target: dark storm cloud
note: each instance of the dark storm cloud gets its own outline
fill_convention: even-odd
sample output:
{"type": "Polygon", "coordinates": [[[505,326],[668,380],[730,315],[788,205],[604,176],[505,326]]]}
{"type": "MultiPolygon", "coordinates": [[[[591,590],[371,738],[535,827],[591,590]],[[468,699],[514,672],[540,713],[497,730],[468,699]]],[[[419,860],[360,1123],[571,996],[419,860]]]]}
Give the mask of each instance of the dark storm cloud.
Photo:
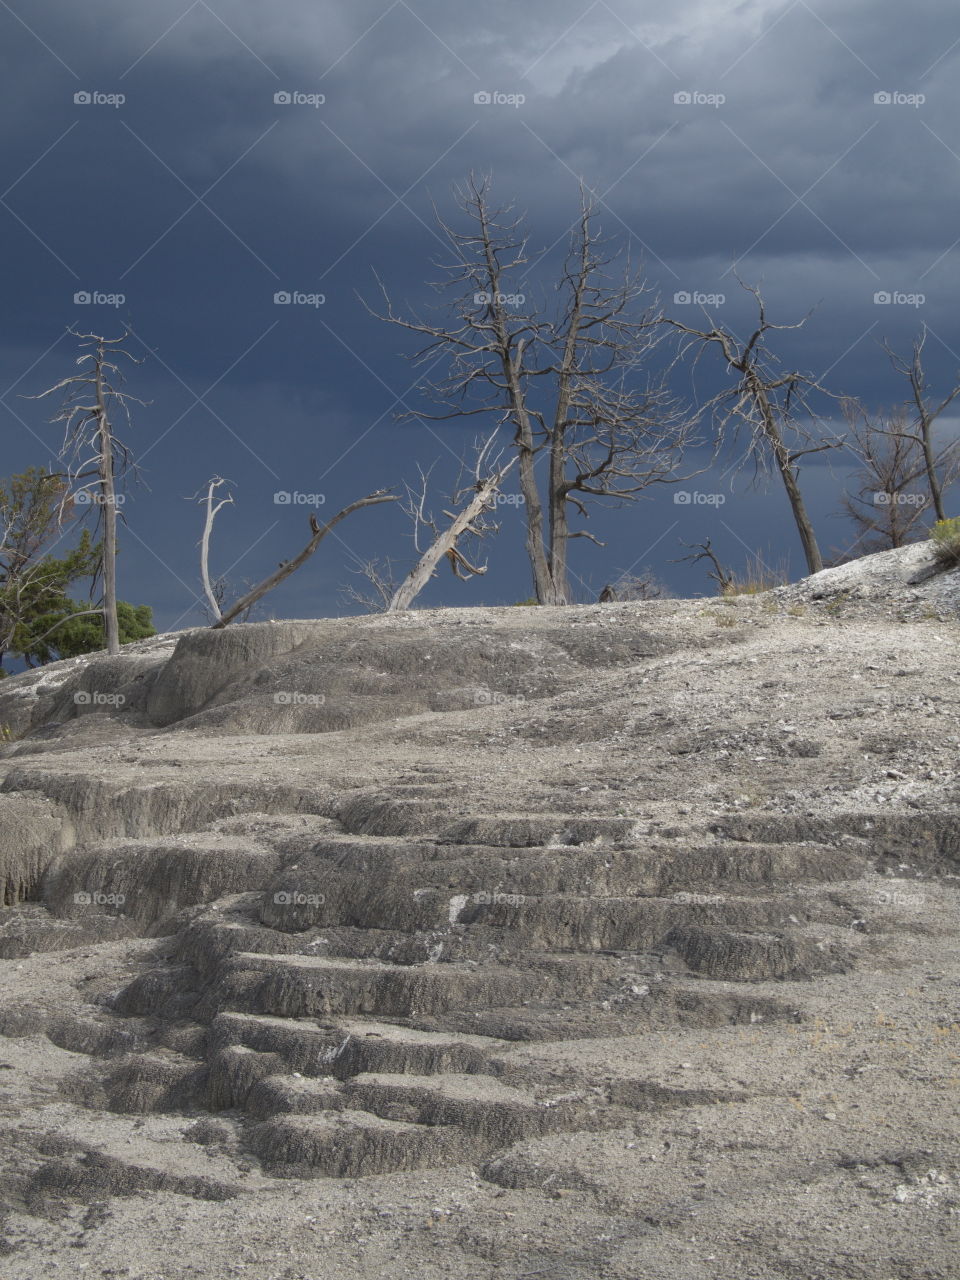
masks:
{"type": "MultiPolygon", "coordinates": [[[[109,327],[128,317],[154,357],[140,375],[154,404],[137,428],[148,432],[152,493],[137,499],[143,537],[155,549],[162,528],[171,602],[193,578],[191,532],[169,528],[170,491],[179,503],[215,470],[235,476],[248,496],[264,565],[282,551],[269,504],[277,476],[292,468],[325,475],[344,496],[408,473],[413,458],[453,460],[464,432],[398,434],[390,413],[419,404],[398,336],[364,314],[355,291],[369,297],[375,267],[398,298],[420,305],[441,252],[430,203],[452,215],[451,185],[472,170],[494,172],[497,195],[530,215],[533,289],[547,289],[575,212],[579,177],[598,195],[603,231],[638,252],[667,305],[686,293],[724,293],[718,314],[743,329],[752,316],[730,268],[763,285],[776,318],[791,321],[815,308],[805,328],[782,339],[790,361],[877,405],[902,395],[875,343],[883,335],[904,348],[923,320],[930,326],[931,380],[946,380],[960,363],[955,313],[958,170],[955,76],[960,20],[931,0],[901,10],[855,0],[838,3],[641,3],[540,0],[467,6],[432,0],[254,5],[248,0],[163,0],[141,8],[104,0],[85,4],[12,2],[0,12],[5,68],[5,290],[17,316],[3,354],[4,389],[34,363],[72,320],[109,327]],[[74,294],[87,289],[126,296],[120,308],[74,307],[74,294]],[[290,289],[324,294],[321,307],[277,307],[273,294],[290,289]],[[126,96],[122,106],[73,102],[79,91],[126,96]],[[276,93],[325,96],[322,105],[274,100],[276,93]],[[506,95],[507,101],[475,102],[479,93],[506,95]]],[[[41,419],[18,395],[60,377],[70,347],[61,342],[7,398],[8,470],[36,461],[41,419]]],[[[649,506],[610,518],[612,529],[655,527],[649,506]]],[[[747,543],[765,520],[745,501],[736,508],[747,543]]],[[[367,548],[386,515],[349,536],[367,548]]],[[[831,502],[837,486],[810,476],[831,502]]],[[[140,576],[157,582],[145,552],[140,576]]],[[[583,564],[607,560],[590,549],[583,564]]]]}

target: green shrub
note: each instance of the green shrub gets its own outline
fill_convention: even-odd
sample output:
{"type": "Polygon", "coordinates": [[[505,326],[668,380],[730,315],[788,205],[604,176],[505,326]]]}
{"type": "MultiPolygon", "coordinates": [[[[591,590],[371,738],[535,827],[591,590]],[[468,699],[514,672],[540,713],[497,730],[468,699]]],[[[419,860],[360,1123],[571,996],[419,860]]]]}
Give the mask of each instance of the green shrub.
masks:
{"type": "Polygon", "coordinates": [[[931,531],[935,557],[941,563],[949,566],[960,564],[960,516],[936,522],[931,531]]]}

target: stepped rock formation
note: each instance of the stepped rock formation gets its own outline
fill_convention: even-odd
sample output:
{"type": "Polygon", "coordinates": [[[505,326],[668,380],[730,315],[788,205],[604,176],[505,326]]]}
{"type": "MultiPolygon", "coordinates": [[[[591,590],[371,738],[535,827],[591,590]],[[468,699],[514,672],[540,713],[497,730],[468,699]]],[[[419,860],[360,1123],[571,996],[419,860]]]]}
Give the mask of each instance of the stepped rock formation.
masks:
{"type": "Polygon", "coordinates": [[[538,609],[479,609],[188,631],[14,677],[0,684],[0,721],[12,735],[0,761],[0,1206],[0,1274],[13,1280],[47,1274],[187,1278],[535,1277],[795,1280],[955,1277],[960,1241],[960,957],[957,910],[960,875],[960,572],[912,584],[922,554],[911,547],[764,597],[538,609]]]}

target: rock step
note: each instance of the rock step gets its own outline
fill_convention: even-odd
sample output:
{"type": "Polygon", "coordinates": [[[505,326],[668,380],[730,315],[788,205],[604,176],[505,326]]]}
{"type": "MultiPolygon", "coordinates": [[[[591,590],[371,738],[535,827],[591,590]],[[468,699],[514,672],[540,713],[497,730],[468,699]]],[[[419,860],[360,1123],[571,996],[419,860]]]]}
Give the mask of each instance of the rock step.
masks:
{"type": "Polygon", "coordinates": [[[373,836],[419,836],[435,833],[440,843],[467,845],[480,844],[495,847],[594,845],[630,840],[637,834],[637,824],[632,818],[602,816],[566,817],[555,814],[526,814],[467,815],[450,822],[450,804],[445,806],[436,799],[399,799],[394,795],[375,795],[365,794],[351,799],[338,808],[336,815],[344,831],[353,834],[373,836]]]}
{"type": "Polygon", "coordinates": [[[533,997],[546,980],[536,973],[497,967],[482,968],[456,965],[400,966],[324,957],[260,955],[239,952],[226,962],[198,1005],[195,1017],[204,1022],[226,1009],[296,1017],[364,1013],[406,1016],[415,1013],[437,1013],[456,1008],[475,1008],[522,1001],[533,997]]]}
{"type": "Polygon", "coordinates": [[[0,784],[0,794],[18,791],[44,797],[63,806],[78,842],[122,838],[147,838],[201,831],[214,822],[242,814],[331,816],[333,797],[295,783],[255,782],[225,777],[206,782],[168,764],[164,771],[152,769],[150,781],[132,781],[129,773],[118,769],[116,776],[76,767],[73,757],[58,757],[58,768],[13,766],[0,784]]]}
{"type": "Polygon", "coordinates": [[[64,919],[52,915],[44,906],[30,904],[0,908],[0,959],[6,960],[27,957],[40,952],[58,952],[128,938],[136,933],[128,920],[96,906],[88,906],[78,918],[64,919]]]}
{"type": "Polygon", "coordinates": [[[624,816],[562,817],[555,814],[531,815],[498,814],[465,818],[444,826],[439,833],[439,842],[454,845],[478,845],[515,848],[538,847],[552,848],[591,845],[595,846],[633,842],[639,835],[639,825],[636,820],[624,816]]]}
{"type": "Polygon", "coordinates": [[[289,933],[336,926],[415,933],[448,929],[452,926],[487,926],[510,930],[526,945],[541,949],[634,950],[647,948],[677,924],[697,922],[749,929],[810,919],[847,924],[854,917],[821,894],[747,895],[681,892],[668,897],[521,893],[509,882],[472,893],[416,886],[423,878],[413,875],[400,880],[317,872],[308,877],[300,871],[280,875],[263,895],[259,921],[267,927],[289,933]]]}
{"type": "Polygon", "coordinates": [[[214,1052],[235,1044],[280,1056],[289,1069],[308,1075],[337,1077],[342,1080],[363,1072],[409,1073],[424,1076],[449,1071],[467,1075],[486,1071],[488,1056],[504,1047],[505,1042],[487,1037],[425,1031],[370,1019],[343,1019],[322,1023],[251,1014],[223,1013],[215,1018],[209,1029],[209,1043],[214,1052]]]}
{"type": "Polygon", "coordinates": [[[620,997],[602,1002],[569,1000],[561,1006],[535,1003],[517,1007],[499,1007],[476,1011],[462,1010],[441,1015],[410,1017],[404,1021],[406,1026],[445,1034],[456,1033],[515,1043],[531,1043],[616,1037],[677,1028],[706,1028],[780,1021],[801,1022],[805,1015],[794,999],[779,999],[766,995],[753,995],[738,984],[697,979],[692,982],[648,981],[638,977],[620,997]]]}
{"type": "Polygon", "coordinates": [[[822,974],[848,971],[853,965],[853,947],[846,942],[822,938],[818,941],[801,935],[797,932],[765,935],[732,932],[720,929],[685,925],[675,929],[667,936],[666,943],[675,949],[692,972],[711,978],[734,981],[791,980],[809,979],[822,974]]]}
{"type": "Polygon", "coordinates": [[[259,1080],[249,1091],[244,1108],[248,1116],[258,1120],[266,1120],[279,1115],[313,1115],[331,1111],[342,1111],[349,1105],[340,1082],[328,1077],[306,1077],[276,1074],[259,1080]]]}
{"type": "Polygon", "coordinates": [[[798,841],[812,841],[823,845],[853,840],[860,842],[870,857],[875,859],[900,858],[915,865],[955,870],[960,858],[960,812],[922,812],[885,814],[847,812],[827,816],[757,815],[732,815],[716,822],[712,829],[723,837],[746,842],[788,843],[798,841]]]}
{"type": "Polygon", "coordinates": [[[252,1127],[247,1136],[248,1146],[274,1176],[303,1177],[316,1176],[355,1177],[446,1166],[472,1161],[481,1145],[475,1136],[453,1126],[422,1125],[385,1119],[363,1111],[344,1110],[313,1115],[278,1116],[252,1127]]]}
{"type": "Polygon", "coordinates": [[[857,879],[866,866],[864,855],[855,851],[799,844],[748,844],[734,840],[700,844],[655,845],[601,850],[576,846],[519,848],[473,844],[465,846],[345,836],[325,837],[290,870],[311,874],[316,864],[330,864],[339,872],[390,877],[416,874],[419,887],[449,888],[453,892],[477,892],[508,884],[515,892],[661,896],[681,890],[693,892],[729,888],[744,892],[750,888],[857,879]]]}
{"type": "MultiPolygon", "coordinates": [[[[633,905],[620,916],[602,918],[590,903],[585,919],[577,920],[571,907],[564,936],[556,918],[538,921],[535,910],[516,916],[520,927],[508,930],[512,938],[542,952],[565,945],[570,952],[613,951],[638,952],[674,951],[689,971],[710,978],[729,980],[798,979],[851,968],[855,950],[852,931],[843,929],[844,941],[805,936],[797,926],[783,925],[784,913],[778,903],[752,917],[749,909],[733,913],[732,928],[708,914],[675,907],[659,915],[654,911],[644,930],[636,918],[643,913],[643,903],[633,905]]],[[[309,956],[276,956],[245,964],[240,953],[229,963],[250,969],[272,966],[279,974],[305,974],[322,965],[361,966],[349,972],[355,990],[367,992],[362,1004],[302,1008],[300,1013],[377,1012],[403,1016],[412,1011],[433,1012],[449,1009],[456,998],[463,1009],[503,1002],[494,993],[514,979],[525,993],[521,999],[547,994],[542,986],[532,990],[527,970],[531,965],[542,968],[543,957],[527,954],[525,958],[511,957],[511,967],[487,967],[483,972],[462,964],[392,965],[309,956]]],[[[585,994],[582,977],[591,971],[581,966],[579,984],[560,987],[555,980],[548,989],[574,998],[585,994]]],[[[283,1001],[285,986],[264,984],[262,998],[283,1001]]],[[[837,918],[820,927],[821,936],[833,925],[839,930],[849,915],[837,909],[837,918]]],[[[603,979],[603,966],[592,971],[597,982],[603,979]]],[[[341,982],[331,986],[331,1000],[335,990],[343,990],[341,982]]],[[[567,979],[577,971],[570,966],[564,972],[567,979]]],[[[293,1012],[287,1007],[262,1011],[293,1012]]]]}
{"type": "MultiPolygon", "coordinates": [[[[229,957],[248,950],[267,955],[349,958],[406,967],[434,964],[496,963],[517,970],[542,966],[544,953],[569,961],[575,955],[594,962],[599,980],[607,954],[665,953],[673,948],[681,967],[710,972],[680,959],[681,949],[674,946],[678,930],[698,929],[731,933],[802,937],[808,928],[818,936],[838,929],[852,942],[855,933],[890,932],[904,923],[887,908],[845,889],[842,895],[806,894],[780,898],[743,897],[700,895],[694,903],[673,899],[611,899],[545,898],[516,903],[502,901],[453,903],[458,924],[414,931],[337,924],[313,926],[294,933],[271,929],[251,921],[251,906],[227,915],[218,911],[195,919],[177,936],[172,955],[194,966],[202,975],[215,976],[229,957]]],[[[770,977],[778,971],[779,962],[770,968],[770,977]]]]}
{"type": "Polygon", "coordinates": [[[275,849],[259,847],[248,838],[211,832],[186,837],[128,841],[110,841],[101,846],[79,847],[52,860],[43,879],[43,903],[54,914],[83,922],[93,911],[123,918],[129,932],[149,932],[186,907],[215,900],[229,894],[267,889],[283,859],[275,849]]]}
{"type": "Polygon", "coordinates": [[[138,1114],[178,1112],[205,1104],[208,1070],[205,1064],[176,1053],[147,1051],[109,1060],[104,1071],[88,1066],[63,1082],[62,1091],[72,1100],[97,1110],[106,1110],[119,1114],[138,1114]]]}
{"type": "Polygon", "coordinates": [[[367,1073],[355,1076],[342,1087],[348,1106],[386,1118],[414,1123],[458,1127],[480,1138],[488,1149],[511,1145],[521,1139],[551,1132],[590,1129],[624,1123],[623,1113],[614,1114],[596,1094],[584,1091],[563,1096],[538,1098],[531,1091],[514,1087],[492,1077],[451,1073],[433,1076],[398,1075],[367,1073]]]}

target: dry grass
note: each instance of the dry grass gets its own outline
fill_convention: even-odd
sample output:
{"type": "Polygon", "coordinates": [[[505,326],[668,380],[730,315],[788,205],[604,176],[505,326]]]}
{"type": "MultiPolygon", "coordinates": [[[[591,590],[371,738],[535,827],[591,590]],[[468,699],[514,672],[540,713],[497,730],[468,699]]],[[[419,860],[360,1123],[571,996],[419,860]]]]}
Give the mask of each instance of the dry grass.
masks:
{"type": "Polygon", "coordinates": [[[931,538],[936,558],[940,563],[950,567],[960,565],[960,517],[956,517],[938,521],[931,531],[931,538]]]}
{"type": "Polygon", "coordinates": [[[742,574],[733,574],[731,581],[721,589],[720,595],[725,598],[743,595],[757,595],[787,584],[789,580],[789,568],[787,560],[783,558],[773,566],[757,552],[747,558],[746,566],[742,574]]]}

